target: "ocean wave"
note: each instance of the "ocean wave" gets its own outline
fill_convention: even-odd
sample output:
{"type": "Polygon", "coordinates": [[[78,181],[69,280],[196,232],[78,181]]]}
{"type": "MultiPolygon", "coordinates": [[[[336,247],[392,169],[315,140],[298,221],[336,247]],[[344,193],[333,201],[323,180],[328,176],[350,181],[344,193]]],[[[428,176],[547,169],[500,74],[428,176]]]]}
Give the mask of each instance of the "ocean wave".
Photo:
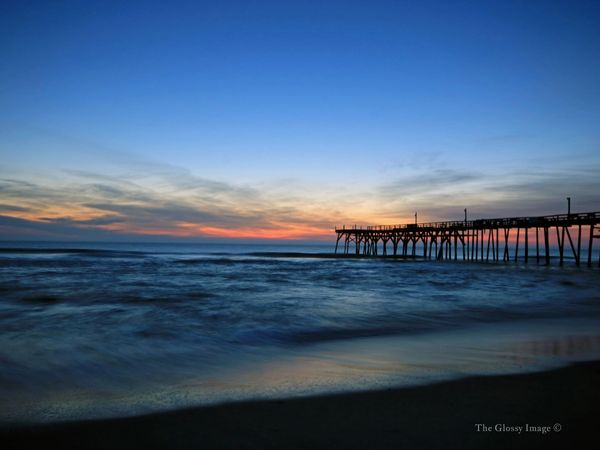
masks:
{"type": "Polygon", "coordinates": [[[34,295],[22,297],[19,300],[20,302],[27,303],[43,305],[47,305],[59,303],[61,301],[62,301],[61,297],[55,295],[45,294],[41,294],[37,295],[34,295]]]}
{"type": "MultiPolygon", "coordinates": [[[[577,317],[583,316],[576,311],[558,307],[554,308],[540,305],[538,307],[516,308],[511,309],[498,307],[473,307],[455,311],[451,313],[447,311],[436,313],[409,313],[378,317],[365,317],[358,321],[354,320],[340,321],[336,325],[326,326],[289,326],[270,324],[257,324],[253,327],[239,330],[233,335],[234,342],[253,345],[260,344],[282,344],[303,345],[329,341],[348,340],[360,338],[400,335],[413,335],[441,331],[482,324],[530,320],[531,319],[577,317]]],[[[586,314],[586,317],[600,317],[600,310],[593,314],[586,314]]]]}
{"type": "MultiPolygon", "coordinates": [[[[111,360],[110,349],[118,349],[126,362],[143,352],[145,356],[173,349],[189,348],[197,357],[204,358],[207,341],[222,354],[233,347],[243,353],[250,347],[297,349],[317,343],[379,336],[414,335],[503,321],[507,323],[527,319],[600,315],[597,272],[532,266],[525,268],[512,264],[485,265],[365,259],[337,259],[319,258],[319,254],[289,251],[273,252],[193,252],[156,252],[153,248],[125,246],[116,250],[81,248],[18,249],[17,254],[9,255],[14,249],[0,249],[0,314],[5,342],[23,342],[22,351],[34,365],[45,366],[36,356],[46,354],[47,348],[82,349],[85,355],[90,348],[111,360]]],[[[69,357],[69,351],[51,354],[58,361],[69,357]]]]}
{"type": "Polygon", "coordinates": [[[0,254],[29,255],[75,255],[97,257],[144,257],[148,253],[140,251],[118,250],[99,249],[79,248],[42,248],[0,247],[0,254]]]}
{"type": "Polygon", "coordinates": [[[188,265],[219,265],[223,266],[238,265],[246,265],[269,266],[277,266],[281,264],[279,261],[266,259],[254,258],[242,258],[238,256],[234,257],[223,257],[219,258],[209,257],[182,259],[177,259],[175,262],[179,264],[188,265]]]}
{"type": "Polygon", "coordinates": [[[347,257],[347,255],[343,255],[331,253],[317,253],[295,252],[251,252],[244,255],[265,258],[326,258],[324,259],[334,258],[347,257]]]}

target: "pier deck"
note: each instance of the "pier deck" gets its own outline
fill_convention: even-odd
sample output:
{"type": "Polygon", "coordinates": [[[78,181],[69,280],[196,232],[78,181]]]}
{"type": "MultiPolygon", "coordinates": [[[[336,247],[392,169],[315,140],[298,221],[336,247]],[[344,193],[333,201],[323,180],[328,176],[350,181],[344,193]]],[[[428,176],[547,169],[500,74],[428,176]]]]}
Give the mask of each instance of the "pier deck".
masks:
{"type": "Polygon", "coordinates": [[[556,231],[555,243],[558,248],[558,257],[560,264],[564,263],[566,251],[570,250],[577,265],[582,263],[582,241],[585,240],[583,250],[588,267],[592,265],[596,241],[600,241],[600,212],[588,212],[532,217],[520,217],[422,223],[396,225],[358,226],[342,226],[335,229],[337,236],[335,251],[337,255],[341,241],[343,254],[348,255],[414,257],[441,260],[445,259],[477,261],[506,261],[523,259],[526,264],[531,258],[550,264],[551,232],[556,231]],[[391,254],[387,251],[390,243],[391,254]]]}

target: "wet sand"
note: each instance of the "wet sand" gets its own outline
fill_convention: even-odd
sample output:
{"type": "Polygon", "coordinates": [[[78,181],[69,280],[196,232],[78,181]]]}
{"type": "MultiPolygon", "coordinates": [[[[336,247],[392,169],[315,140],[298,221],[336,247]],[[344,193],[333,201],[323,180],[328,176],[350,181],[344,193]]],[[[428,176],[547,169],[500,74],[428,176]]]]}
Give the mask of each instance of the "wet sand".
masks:
{"type": "Polygon", "coordinates": [[[600,360],[540,373],[499,376],[474,377],[427,386],[295,399],[246,402],[174,411],[138,417],[30,426],[5,426],[0,431],[0,449],[38,448],[117,449],[123,448],[266,449],[488,449],[542,449],[597,448],[597,419],[600,406],[600,360]],[[484,424],[491,431],[477,431],[477,424],[484,424]],[[542,426],[550,429],[545,433],[531,429],[542,426]],[[530,430],[515,428],[528,424],[530,430]],[[560,424],[560,431],[556,431],[555,424],[560,424]]]}

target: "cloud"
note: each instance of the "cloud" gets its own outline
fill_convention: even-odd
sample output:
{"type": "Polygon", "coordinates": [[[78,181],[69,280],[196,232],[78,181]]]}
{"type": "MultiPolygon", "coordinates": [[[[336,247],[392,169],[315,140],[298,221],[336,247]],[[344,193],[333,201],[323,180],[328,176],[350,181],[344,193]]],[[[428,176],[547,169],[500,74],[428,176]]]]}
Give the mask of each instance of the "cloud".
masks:
{"type": "Polygon", "coordinates": [[[79,240],[90,239],[88,240],[103,239],[109,239],[114,237],[110,231],[98,229],[76,226],[68,221],[35,221],[3,215],[0,215],[0,235],[5,239],[15,240],[24,239],[79,240]]]}
{"type": "Polygon", "coordinates": [[[7,204],[0,204],[0,211],[9,212],[23,212],[30,211],[30,208],[7,204]]]}
{"type": "Polygon", "coordinates": [[[147,164],[116,169],[109,174],[69,169],[53,176],[13,175],[0,177],[0,231],[5,236],[20,237],[107,239],[111,237],[133,237],[179,236],[187,237],[228,236],[329,239],[334,225],[348,224],[403,223],[418,210],[420,221],[461,219],[464,208],[468,208],[470,217],[496,217],[552,214],[565,210],[567,196],[572,197],[573,211],[600,210],[600,166],[581,166],[564,164],[565,168],[552,170],[538,168],[527,171],[497,171],[492,174],[471,167],[452,169],[441,162],[437,167],[415,164],[412,171],[366,190],[353,186],[327,187],[286,180],[252,186],[199,177],[188,170],[167,165],[147,164]]]}
{"type": "Polygon", "coordinates": [[[255,222],[260,222],[263,218],[259,215],[252,215],[236,214],[217,205],[216,204],[213,211],[206,210],[202,208],[179,204],[152,205],[116,204],[102,203],[91,203],[85,205],[91,208],[102,211],[119,214],[122,217],[127,218],[127,222],[142,224],[149,226],[158,224],[160,226],[171,226],[179,222],[195,222],[203,224],[219,224],[238,225],[247,224],[248,221],[255,222]]]}
{"type": "Polygon", "coordinates": [[[65,217],[51,218],[40,218],[39,220],[43,222],[62,225],[82,227],[95,226],[102,226],[125,222],[124,221],[124,218],[116,216],[105,216],[92,219],[82,220],[76,220],[65,217]]]}
{"type": "Polygon", "coordinates": [[[260,189],[197,177],[186,170],[180,170],[167,166],[154,173],[136,174],[131,171],[123,177],[76,170],[64,171],[64,178],[58,182],[54,179],[21,180],[12,178],[0,179],[0,196],[13,202],[26,205],[19,210],[4,211],[9,216],[26,221],[21,224],[28,229],[48,233],[74,233],[78,235],[84,230],[98,230],[120,234],[191,236],[233,235],[237,229],[241,235],[266,237],[273,236],[292,238],[307,237],[315,238],[328,236],[334,224],[321,214],[328,210],[315,199],[300,195],[281,194],[285,189],[281,186],[260,189]]]}
{"type": "Polygon", "coordinates": [[[453,187],[458,185],[463,186],[466,184],[481,180],[485,177],[483,174],[472,171],[461,171],[450,169],[436,169],[409,176],[405,176],[393,182],[384,184],[378,188],[378,192],[382,197],[411,196],[417,196],[424,193],[435,193],[451,191],[453,187]]]}
{"type": "Polygon", "coordinates": [[[586,167],[576,166],[552,170],[538,168],[525,171],[509,171],[492,174],[458,170],[438,169],[429,174],[420,174],[401,178],[381,186],[377,192],[385,201],[380,210],[380,214],[389,214],[394,211],[406,214],[416,210],[421,211],[423,218],[439,220],[461,218],[465,207],[477,217],[502,217],[543,215],[564,212],[566,208],[566,196],[572,197],[572,211],[583,212],[600,210],[600,166],[592,165],[586,167]]]}

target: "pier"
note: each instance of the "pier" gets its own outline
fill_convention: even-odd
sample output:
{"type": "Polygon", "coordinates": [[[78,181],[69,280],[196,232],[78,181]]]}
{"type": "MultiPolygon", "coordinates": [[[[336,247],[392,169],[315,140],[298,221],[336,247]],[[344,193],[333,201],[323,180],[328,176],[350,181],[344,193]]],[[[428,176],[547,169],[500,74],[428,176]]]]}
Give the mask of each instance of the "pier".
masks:
{"type": "MultiPolygon", "coordinates": [[[[396,225],[360,226],[348,226],[336,227],[335,231],[337,235],[335,254],[340,250],[343,255],[366,256],[419,257],[438,260],[495,261],[523,260],[526,264],[533,259],[538,263],[551,264],[551,240],[556,232],[554,243],[558,249],[558,260],[562,266],[566,258],[573,259],[578,266],[585,261],[588,266],[592,267],[595,248],[600,241],[600,212],[589,212],[532,217],[523,217],[420,223],[396,225]],[[582,248],[585,254],[582,262],[582,248]]],[[[597,263],[600,267],[600,250],[597,263]]]]}

